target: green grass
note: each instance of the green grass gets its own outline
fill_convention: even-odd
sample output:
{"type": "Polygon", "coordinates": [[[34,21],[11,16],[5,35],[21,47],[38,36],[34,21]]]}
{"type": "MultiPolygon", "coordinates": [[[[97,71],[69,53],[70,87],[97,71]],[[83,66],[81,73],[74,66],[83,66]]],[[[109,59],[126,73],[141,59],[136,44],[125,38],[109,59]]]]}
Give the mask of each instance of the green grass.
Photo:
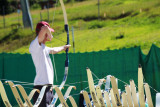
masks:
{"type": "MultiPolygon", "coordinates": [[[[70,42],[72,45],[72,33],[71,28],[74,27],[75,44],[76,52],[86,52],[105,50],[110,50],[126,48],[140,46],[143,52],[147,54],[150,48],[153,43],[158,46],[160,46],[160,32],[159,28],[160,20],[160,1],[156,0],[100,0],[100,20],[98,20],[98,13],[97,0],[88,0],[83,2],[78,2],[66,4],[65,5],[67,12],[70,30],[70,42]]],[[[21,28],[17,30],[16,28],[11,28],[11,24],[12,25],[18,22],[18,14],[14,13],[6,16],[6,29],[3,29],[3,17],[0,17],[0,34],[1,32],[0,39],[0,52],[26,53],[28,53],[29,44],[33,40],[35,36],[35,32],[28,28],[28,29],[21,28]]],[[[49,10],[50,15],[49,16],[49,21],[50,25],[57,31],[53,33],[54,37],[64,41],[66,41],[66,34],[64,31],[64,23],[63,14],[60,6],[57,6],[56,11],[54,7],[49,10]],[[53,14],[55,14],[54,21],[53,20],[53,14]]],[[[32,10],[31,13],[33,19],[34,29],[37,22],[40,21],[40,11],[44,20],[48,21],[48,14],[47,10],[32,10]]],[[[53,38],[54,39],[46,44],[49,46],[60,46],[66,44],[63,42],[53,38]]],[[[70,51],[71,53],[73,49],[71,47],[70,51]]],[[[22,16],[20,13],[20,17],[22,16]]],[[[22,26],[22,20],[21,23],[22,26]]]]}

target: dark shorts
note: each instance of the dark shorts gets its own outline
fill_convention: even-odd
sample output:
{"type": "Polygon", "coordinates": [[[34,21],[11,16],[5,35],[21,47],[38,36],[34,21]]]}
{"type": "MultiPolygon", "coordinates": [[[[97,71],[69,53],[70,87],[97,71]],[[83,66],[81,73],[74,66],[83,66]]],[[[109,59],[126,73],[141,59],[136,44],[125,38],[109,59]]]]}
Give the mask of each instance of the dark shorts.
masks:
{"type": "MultiPolygon", "coordinates": [[[[48,107],[46,106],[50,104],[52,100],[54,95],[53,96],[53,92],[54,91],[50,90],[51,86],[47,86],[47,87],[44,94],[43,98],[39,106],[37,107],[48,107]]],[[[36,92],[33,97],[33,103],[35,104],[36,101],[39,95],[39,94],[40,93],[36,92]]],[[[33,88],[41,90],[43,86],[34,86],[33,88]]]]}

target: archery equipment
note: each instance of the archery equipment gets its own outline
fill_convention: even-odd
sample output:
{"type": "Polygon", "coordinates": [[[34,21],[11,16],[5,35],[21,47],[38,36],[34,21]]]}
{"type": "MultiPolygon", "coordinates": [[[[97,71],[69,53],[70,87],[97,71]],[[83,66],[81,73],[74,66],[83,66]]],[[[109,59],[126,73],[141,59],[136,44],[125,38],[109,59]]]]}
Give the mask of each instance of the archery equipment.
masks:
{"type": "Polygon", "coordinates": [[[138,101],[137,97],[135,84],[133,80],[130,80],[130,85],[132,97],[133,102],[134,106],[135,107],[139,107],[138,101]]]}
{"type": "MultiPolygon", "coordinates": [[[[66,33],[67,33],[67,46],[69,43],[69,29],[68,24],[67,15],[63,1],[64,0],[60,0],[60,3],[62,8],[64,19],[64,21],[65,25],[64,25],[66,33]]],[[[64,77],[62,82],[60,86],[60,90],[61,90],[65,83],[67,79],[69,66],[69,60],[68,49],[66,49],[66,54],[65,67],[64,77]]],[[[51,102],[50,106],[53,107],[55,104],[58,98],[58,96],[59,95],[55,94],[53,100],[51,102]]]]}
{"type": "MultiPolygon", "coordinates": [[[[123,107],[128,107],[126,95],[125,91],[124,93],[123,91],[122,96],[123,107]]],[[[139,106],[134,106],[137,107],[139,106]]]]}
{"type": "Polygon", "coordinates": [[[37,99],[34,105],[31,105],[33,104],[29,101],[31,100],[27,95],[26,91],[24,89],[21,85],[15,85],[12,87],[17,87],[21,93],[22,96],[26,103],[29,107],[38,107],[42,100],[47,86],[43,86],[37,99]]]}
{"type": "Polygon", "coordinates": [[[88,93],[86,91],[82,91],[86,105],[88,107],[92,107],[88,93]]]}
{"type": "Polygon", "coordinates": [[[13,87],[14,85],[14,83],[10,81],[5,81],[5,83],[8,83],[12,91],[15,98],[17,102],[20,107],[25,107],[25,105],[24,105],[20,96],[16,88],[17,87],[13,87]]]}
{"type": "Polygon", "coordinates": [[[128,102],[129,107],[133,107],[131,94],[130,88],[127,84],[125,87],[127,100],[128,102]]]}
{"type": "Polygon", "coordinates": [[[116,80],[114,76],[111,76],[110,80],[111,78],[111,82],[114,95],[115,100],[117,105],[117,107],[122,107],[122,105],[120,101],[120,97],[119,94],[116,80]]]}
{"type": "Polygon", "coordinates": [[[61,103],[64,107],[69,107],[64,98],[62,94],[62,93],[58,87],[55,87],[55,90],[61,103]]]}
{"type": "Polygon", "coordinates": [[[114,95],[113,89],[110,90],[112,105],[113,107],[117,107],[117,106],[114,95]]]}
{"type": "Polygon", "coordinates": [[[73,97],[71,96],[69,96],[69,99],[73,107],[78,107],[73,97]]]}
{"type": "Polygon", "coordinates": [[[156,93],[156,107],[160,107],[160,93],[156,93]]]}
{"type": "MultiPolygon", "coordinates": [[[[66,92],[65,91],[64,98],[66,102],[67,100],[67,99],[70,93],[73,88],[76,90],[76,87],[74,86],[69,86],[66,92]]],[[[58,107],[62,107],[62,104],[59,104],[58,107]]]]}
{"type": "Polygon", "coordinates": [[[101,107],[106,107],[104,103],[104,101],[101,90],[100,86],[96,86],[96,89],[97,97],[99,100],[101,107]]]}
{"type": "Polygon", "coordinates": [[[150,90],[148,83],[146,83],[144,84],[146,96],[148,105],[150,106],[148,107],[153,107],[153,104],[150,90]]]}
{"type": "Polygon", "coordinates": [[[6,107],[12,107],[12,106],[9,101],[7,96],[2,82],[0,80],[0,91],[1,97],[6,107]]]}
{"type": "Polygon", "coordinates": [[[88,79],[88,83],[91,95],[93,102],[93,103],[96,107],[100,107],[100,105],[97,99],[97,98],[94,86],[93,78],[91,72],[89,68],[85,69],[87,70],[88,79]]]}
{"type": "Polygon", "coordinates": [[[109,97],[108,92],[105,91],[104,93],[104,97],[107,105],[107,107],[111,107],[111,105],[109,97]]]}
{"type": "Polygon", "coordinates": [[[139,95],[139,99],[140,107],[145,107],[144,93],[143,80],[142,68],[140,66],[138,69],[138,87],[139,95]]]}

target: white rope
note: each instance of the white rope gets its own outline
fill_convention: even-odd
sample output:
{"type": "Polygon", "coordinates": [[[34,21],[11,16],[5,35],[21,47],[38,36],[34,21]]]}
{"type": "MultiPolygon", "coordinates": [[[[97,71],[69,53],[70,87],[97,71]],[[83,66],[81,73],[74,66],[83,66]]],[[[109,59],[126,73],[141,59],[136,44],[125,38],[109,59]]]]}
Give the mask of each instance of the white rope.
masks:
{"type": "MultiPolygon", "coordinates": [[[[53,67],[56,79],[56,83],[57,81],[58,83],[57,74],[55,63],[55,59],[53,53],[52,51],[52,53],[53,65],[55,67],[53,67]]],[[[53,82],[54,84],[54,79],[53,82]]],[[[52,47],[52,46],[51,45],[51,47],[52,47]]]]}
{"type": "Polygon", "coordinates": [[[91,72],[96,78],[100,80],[98,77],[99,76],[96,76],[91,70],[91,72]]]}
{"type": "Polygon", "coordinates": [[[126,85],[128,85],[128,83],[127,83],[122,80],[117,78],[117,80],[118,80],[126,85]]]}
{"type": "MultiPolygon", "coordinates": [[[[99,80],[101,80],[97,77],[99,76],[97,76],[91,71],[92,74],[99,80]]],[[[101,83],[104,85],[105,87],[105,83],[101,83]]],[[[104,78],[105,78],[105,77],[104,76],[104,78]]]]}
{"type": "MultiPolygon", "coordinates": [[[[76,96],[82,94],[80,93],[76,94],[69,95],[72,96],[76,96]]],[[[85,90],[85,92],[87,88],[88,90],[89,86],[87,86],[87,87],[82,90],[85,90]]],[[[94,83],[97,84],[99,82],[94,83]]],[[[95,81],[95,80],[94,79],[94,81],[95,81]]]]}
{"type": "Polygon", "coordinates": [[[34,83],[29,83],[27,84],[20,84],[22,85],[26,85],[24,86],[28,85],[32,85],[33,87],[34,83]]]}
{"type": "MultiPolygon", "coordinates": [[[[148,84],[151,89],[158,93],[159,93],[159,92],[148,84]]],[[[145,79],[143,75],[143,78],[144,84],[148,82],[145,82],[145,79]]]]}
{"type": "Polygon", "coordinates": [[[76,96],[81,94],[82,93],[79,93],[70,95],[71,96],[76,96]]]}
{"type": "MultiPolygon", "coordinates": [[[[12,81],[18,83],[20,83],[22,85],[33,85],[34,83],[25,82],[19,81],[10,80],[6,79],[0,79],[1,80],[12,81]]],[[[76,84],[85,83],[89,81],[83,81],[81,82],[77,82],[65,84],[64,86],[70,86],[72,84],[76,84]]],[[[117,80],[118,80],[126,85],[128,85],[128,83],[127,83],[122,80],[117,78],[117,80]]],[[[99,79],[96,75],[92,72],[93,75],[97,78],[98,78],[98,79],[92,81],[96,81],[98,82],[95,82],[95,84],[99,82],[96,80],[100,80],[99,79]]],[[[157,93],[159,93],[159,91],[158,91],[149,85],[149,87],[157,93]]],[[[86,87],[82,90],[85,90],[89,88],[89,85],[88,87],[86,87]]],[[[70,95],[73,96],[81,94],[80,93],[76,94],[70,95]]],[[[24,87],[24,88],[33,89],[33,88],[28,87],[24,87]]],[[[2,83],[6,85],[8,84],[2,83]]],[[[106,77],[105,75],[104,80],[106,77]]],[[[57,85],[55,86],[60,86],[58,85],[57,85]]],[[[136,85],[135,86],[138,88],[136,85]]]]}
{"type": "MultiPolygon", "coordinates": [[[[79,82],[69,83],[67,84],[79,84],[84,83],[89,81],[83,81],[79,82]]],[[[94,80],[92,81],[95,81],[100,80],[98,79],[94,80]]]]}
{"type": "MultiPolygon", "coordinates": [[[[53,68],[56,79],[56,83],[57,81],[58,83],[57,74],[55,63],[55,59],[53,53],[52,51],[52,53],[53,65],[54,67],[53,68]]],[[[55,14],[57,4],[57,0],[56,0],[54,12],[53,16],[52,25],[53,26],[55,14]]],[[[53,80],[53,85],[54,83],[54,78],[53,80]]],[[[52,45],[51,46],[52,48],[52,45]]]]}
{"type": "MultiPolygon", "coordinates": [[[[150,88],[156,92],[156,93],[160,93],[159,92],[148,84],[150,88]]],[[[143,75],[143,80],[145,83],[144,84],[148,82],[145,82],[145,79],[143,75]]]]}
{"type": "Polygon", "coordinates": [[[84,82],[85,83],[89,81],[81,81],[83,82],[79,82],[69,83],[67,84],[80,84],[84,82]]]}
{"type": "MultiPolygon", "coordinates": [[[[26,88],[33,90],[32,89],[34,88],[28,87],[23,87],[26,88]]],[[[7,85],[9,84],[3,83],[1,84],[6,85],[7,85]]]]}
{"type": "Polygon", "coordinates": [[[0,79],[1,80],[12,81],[17,83],[21,83],[30,84],[34,84],[32,83],[27,82],[17,81],[6,79],[0,79]]]}
{"type": "Polygon", "coordinates": [[[149,87],[157,93],[160,93],[158,91],[149,85],[149,87]]]}

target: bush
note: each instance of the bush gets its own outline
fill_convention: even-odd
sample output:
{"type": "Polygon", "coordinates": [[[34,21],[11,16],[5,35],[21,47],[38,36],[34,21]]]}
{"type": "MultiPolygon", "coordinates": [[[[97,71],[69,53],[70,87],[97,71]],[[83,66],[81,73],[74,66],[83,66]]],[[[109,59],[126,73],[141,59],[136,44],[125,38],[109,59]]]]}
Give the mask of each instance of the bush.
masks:
{"type": "Polygon", "coordinates": [[[32,10],[36,9],[40,9],[41,8],[39,4],[36,3],[32,5],[31,8],[32,10]]]}
{"type": "Polygon", "coordinates": [[[1,0],[0,1],[0,13],[1,15],[6,14],[7,14],[11,13],[15,11],[16,7],[15,5],[17,1],[1,0]],[[14,5],[14,6],[13,7],[13,5],[14,5]]]}
{"type": "MultiPolygon", "coordinates": [[[[9,14],[13,12],[17,11],[18,7],[19,7],[20,10],[20,2],[19,2],[16,0],[0,0],[0,15],[3,15],[5,12],[5,14],[9,14]],[[5,10],[3,14],[3,8],[4,6],[4,10],[5,10]]],[[[36,9],[40,7],[38,3],[38,0],[28,0],[29,4],[32,8],[32,9],[36,9]]]]}
{"type": "Polygon", "coordinates": [[[101,28],[105,26],[105,24],[100,22],[95,21],[97,22],[92,22],[92,23],[88,25],[88,29],[92,29],[101,28]]]}

